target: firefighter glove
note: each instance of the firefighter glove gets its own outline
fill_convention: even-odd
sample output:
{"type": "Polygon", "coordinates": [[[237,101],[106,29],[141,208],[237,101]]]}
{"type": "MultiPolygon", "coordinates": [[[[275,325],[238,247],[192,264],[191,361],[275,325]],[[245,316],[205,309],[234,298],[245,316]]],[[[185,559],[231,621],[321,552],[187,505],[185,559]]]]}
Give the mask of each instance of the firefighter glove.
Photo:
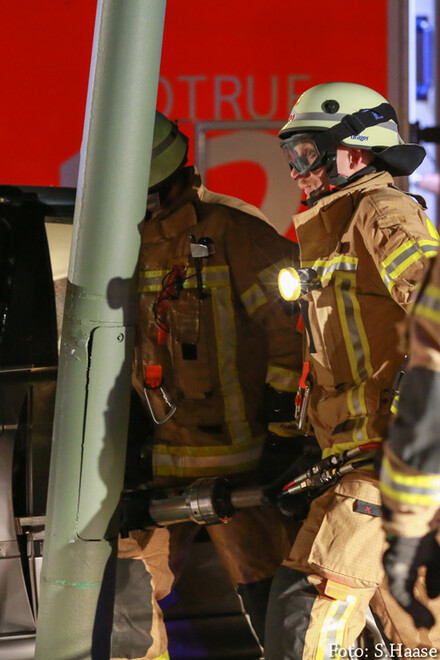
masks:
{"type": "Polygon", "coordinates": [[[426,566],[427,570],[426,577],[426,586],[428,597],[434,598],[440,595],[440,548],[433,534],[428,534],[422,537],[405,538],[401,537],[391,537],[389,549],[385,552],[383,560],[384,566],[388,579],[390,592],[399,604],[411,615],[417,628],[425,627],[430,629],[436,621],[430,611],[414,597],[414,587],[417,579],[419,567],[426,566]]]}

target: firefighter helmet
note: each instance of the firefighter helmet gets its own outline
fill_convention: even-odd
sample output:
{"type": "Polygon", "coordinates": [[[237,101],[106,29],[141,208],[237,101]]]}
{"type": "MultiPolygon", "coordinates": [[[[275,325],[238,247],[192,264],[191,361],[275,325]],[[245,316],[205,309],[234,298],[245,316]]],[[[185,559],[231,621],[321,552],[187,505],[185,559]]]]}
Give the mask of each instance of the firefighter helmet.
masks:
{"type": "Polygon", "coordinates": [[[172,176],[176,172],[186,164],[187,160],[188,145],[189,139],[178,128],[177,123],[171,121],[161,113],[156,111],[153,141],[152,156],[150,171],[149,188],[149,192],[154,192],[172,176]]]}
{"type": "Polygon", "coordinates": [[[280,131],[281,145],[288,159],[290,166],[302,174],[326,165],[328,153],[335,152],[338,145],[369,150],[374,153],[375,162],[395,176],[411,174],[421,163],[425,155],[425,150],[419,145],[405,143],[399,134],[397,117],[393,108],[384,97],[372,89],[358,84],[341,82],[319,84],[309,89],[300,97],[293,107],[287,122],[280,131]],[[299,143],[312,143],[313,149],[309,149],[307,158],[294,147],[299,143]],[[312,158],[314,148],[317,157],[312,158]]]}

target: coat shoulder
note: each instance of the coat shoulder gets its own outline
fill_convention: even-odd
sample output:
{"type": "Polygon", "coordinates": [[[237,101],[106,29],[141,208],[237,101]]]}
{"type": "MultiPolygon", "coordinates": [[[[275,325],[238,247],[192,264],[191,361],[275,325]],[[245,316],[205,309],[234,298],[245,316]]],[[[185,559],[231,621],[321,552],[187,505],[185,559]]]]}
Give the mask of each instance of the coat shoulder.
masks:
{"type": "Polygon", "coordinates": [[[417,201],[408,194],[396,188],[390,187],[379,188],[361,193],[357,209],[360,221],[369,226],[373,224],[378,224],[381,226],[393,225],[397,222],[402,223],[406,223],[412,220],[419,223],[424,215],[422,207],[417,201]]]}

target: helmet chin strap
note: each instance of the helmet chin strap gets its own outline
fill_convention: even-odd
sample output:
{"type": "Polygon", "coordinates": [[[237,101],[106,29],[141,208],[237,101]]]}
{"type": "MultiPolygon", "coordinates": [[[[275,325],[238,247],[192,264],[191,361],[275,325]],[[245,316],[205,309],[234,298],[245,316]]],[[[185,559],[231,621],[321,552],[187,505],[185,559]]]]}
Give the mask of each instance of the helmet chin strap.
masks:
{"type": "Polygon", "coordinates": [[[349,177],[339,174],[337,167],[336,150],[327,152],[327,181],[330,188],[329,190],[325,190],[325,184],[323,184],[318,188],[311,192],[310,196],[305,203],[309,209],[311,207],[315,204],[322,198],[335,192],[335,189],[340,189],[362,177],[375,171],[377,168],[371,163],[359,170],[349,177]]]}
{"type": "Polygon", "coordinates": [[[349,177],[339,174],[337,167],[337,150],[335,149],[327,152],[327,179],[331,187],[342,187],[346,185],[352,177],[349,177]]]}

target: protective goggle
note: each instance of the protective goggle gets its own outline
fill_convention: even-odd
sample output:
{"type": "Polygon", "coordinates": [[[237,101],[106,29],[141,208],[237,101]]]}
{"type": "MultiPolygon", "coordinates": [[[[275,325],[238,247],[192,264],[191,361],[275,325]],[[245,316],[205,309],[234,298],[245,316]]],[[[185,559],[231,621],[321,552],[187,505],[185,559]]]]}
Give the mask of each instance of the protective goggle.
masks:
{"type": "Polygon", "coordinates": [[[307,133],[298,133],[286,139],[281,142],[281,147],[288,162],[290,169],[295,171],[298,175],[304,175],[325,165],[326,152],[321,152],[314,138],[313,134],[307,133]]]}

